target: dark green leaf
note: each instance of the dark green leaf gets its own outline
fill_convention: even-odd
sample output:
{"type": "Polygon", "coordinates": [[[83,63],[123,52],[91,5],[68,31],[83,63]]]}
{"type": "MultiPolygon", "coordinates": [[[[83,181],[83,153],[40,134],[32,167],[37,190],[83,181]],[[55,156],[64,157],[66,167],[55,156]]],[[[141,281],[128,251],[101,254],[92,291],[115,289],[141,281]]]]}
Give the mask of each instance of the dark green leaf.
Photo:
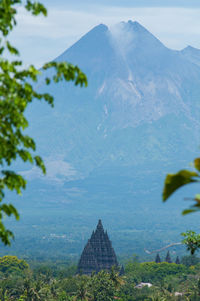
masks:
{"type": "Polygon", "coordinates": [[[197,211],[194,209],[185,209],[187,210],[183,210],[182,215],[184,215],[195,212],[197,211]]]}
{"type": "Polygon", "coordinates": [[[35,156],[34,159],[35,162],[38,167],[41,168],[41,169],[45,175],[46,172],[46,169],[43,161],[40,156],[35,156]]]}
{"type": "Polygon", "coordinates": [[[9,216],[14,215],[17,220],[19,220],[19,214],[16,209],[12,204],[6,205],[8,204],[4,204],[0,206],[0,210],[4,212],[5,214],[9,216]]]}
{"type": "Polygon", "coordinates": [[[7,48],[11,54],[18,55],[19,55],[19,51],[8,42],[10,41],[6,41],[6,44],[7,48]]]}
{"type": "Polygon", "coordinates": [[[200,158],[196,158],[194,161],[194,165],[196,169],[200,172],[200,158]]]}
{"type": "Polygon", "coordinates": [[[197,182],[197,179],[194,178],[199,178],[199,176],[196,172],[192,172],[187,170],[182,170],[175,174],[168,174],[165,180],[164,188],[163,193],[163,201],[165,201],[179,188],[187,184],[197,182]]]}

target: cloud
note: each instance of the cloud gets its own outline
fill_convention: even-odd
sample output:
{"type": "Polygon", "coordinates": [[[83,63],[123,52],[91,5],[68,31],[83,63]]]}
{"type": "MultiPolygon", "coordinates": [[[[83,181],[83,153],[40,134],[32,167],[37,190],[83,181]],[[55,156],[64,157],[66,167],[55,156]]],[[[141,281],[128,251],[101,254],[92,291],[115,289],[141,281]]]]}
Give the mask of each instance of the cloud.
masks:
{"type": "Polygon", "coordinates": [[[79,39],[83,35],[100,23],[104,23],[110,26],[121,21],[136,20],[139,22],[155,35],[167,46],[174,49],[179,49],[183,48],[189,44],[200,49],[200,8],[161,7],[130,7],[104,6],[92,5],[88,11],[84,10],[67,9],[65,5],[61,6],[48,6],[48,18],[40,17],[32,17],[22,8],[19,9],[19,13],[17,18],[18,24],[17,29],[11,34],[11,38],[14,44],[19,48],[26,63],[32,63],[41,64],[56,57],[79,39]]]}
{"type": "Polygon", "coordinates": [[[41,173],[41,170],[34,166],[29,170],[20,172],[23,176],[29,180],[38,179],[42,179],[46,181],[51,181],[55,183],[56,184],[61,184],[65,182],[66,181],[73,179],[77,176],[77,172],[72,166],[70,163],[64,161],[60,158],[61,159],[58,158],[54,159],[49,157],[45,159],[45,163],[46,169],[47,172],[45,176],[41,173]]]}
{"type": "MultiPolygon", "coordinates": [[[[101,6],[108,6],[127,7],[179,7],[200,7],[200,5],[199,0],[169,0],[165,1],[161,0],[108,0],[103,0],[99,1],[91,0],[83,0],[85,1],[79,0],[74,1],[68,0],[56,0],[56,5],[61,7],[65,6],[69,8],[78,9],[84,10],[83,9],[87,10],[94,6],[98,5],[101,6]]],[[[54,6],[55,4],[55,0],[43,0],[43,4],[51,6],[50,5],[54,6]]]]}
{"type": "Polygon", "coordinates": [[[126,53],[128,53],[133,46],[134,48],[134,37],[133,32],[130,32],[125,25],[125,23],[124,22],[120,22],[115,25],[111,26],[110,27],[111,36],[111,40],[114,45],[120,52],[123,58],[124,56],[125,58],[126,53]]]}

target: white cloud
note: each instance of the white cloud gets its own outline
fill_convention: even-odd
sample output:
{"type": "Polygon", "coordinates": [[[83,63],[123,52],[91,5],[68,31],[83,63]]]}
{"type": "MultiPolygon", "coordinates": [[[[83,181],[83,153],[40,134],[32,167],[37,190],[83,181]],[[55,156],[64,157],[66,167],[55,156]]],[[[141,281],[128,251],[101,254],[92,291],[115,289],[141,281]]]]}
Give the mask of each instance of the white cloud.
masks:
{"type": "Polygon", "coordinates": [[[77,173],[70,163],[64,161],[60,158],[52,158],[50,157],[45,159],[46,173],[45,177],[42,173],[40,169],[34,166],[29,170],[25,171],[21,171],[20,174],[21,174],[29,180],[38,179],[42,179],[46,181],[51,181],[58,184],[61,184],[68,180],[74,179],[77,175],[77,173]]]}
{"type": "Polygon", "coordinates": [[[167,46],[171,48],[178,49],[183,48],[189,44],[200,49],[200,8],[191,9],[176,7],[167,8],[161,7],[114,7],[92,6],[89,12],[84,11],[70,10],[65,8],[49,7],[47,18],[41,17],[32,17],[22,8],[20,8],[17,20],[18,26],[11,36],[13,42],[21,51],[22,56],[26,62],[32,62],[38,64],[53,59],[75,42],[84,34],[88,32],[93,27],[100,23],[104,23],[110,26],[121,21],[136,20],[148,29],[162,41],[167,46]]]}
{"type": "Polygon", "coordinates": [[[129,52],[134,46],[134,37],[133,33],[131,33],[126,29],[124,21],[119,23],[115,25],[111,26],[110,27],[111,36],[111,40],[116,48],[120,51],[121,55],[125,57],[125,54],[129,52]]]}

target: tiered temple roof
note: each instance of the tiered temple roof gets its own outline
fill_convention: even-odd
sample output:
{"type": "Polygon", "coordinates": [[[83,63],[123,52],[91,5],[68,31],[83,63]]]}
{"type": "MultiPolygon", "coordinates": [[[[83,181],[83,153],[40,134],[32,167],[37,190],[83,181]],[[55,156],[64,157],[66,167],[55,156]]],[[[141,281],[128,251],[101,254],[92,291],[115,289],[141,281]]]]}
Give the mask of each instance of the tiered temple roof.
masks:
{"type": "Polygon", "coordinates": [[[85,274],[89,275],[93,272],[98,272],[101,270],[110,270],[112,266],[118,266],[118,264],[115,252],[109,239],[107,232],[104,231],[101,220],[99,220],[96,230],[92,234],[85,247],[80,258],[78,266],[78,273],[81,274],[85,274]]]}

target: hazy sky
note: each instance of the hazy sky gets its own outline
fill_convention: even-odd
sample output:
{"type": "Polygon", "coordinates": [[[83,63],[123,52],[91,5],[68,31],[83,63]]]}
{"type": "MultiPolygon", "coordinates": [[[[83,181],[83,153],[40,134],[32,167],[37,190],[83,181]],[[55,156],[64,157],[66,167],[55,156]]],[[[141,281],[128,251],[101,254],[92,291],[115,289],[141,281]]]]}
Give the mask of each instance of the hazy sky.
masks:
{"type": "Polygon", "coordinates": [[[121,21],[134,20],[138,21],[155,35],[167,46],[174,49],[181,49],[189,45],[200,48],[200,0],[97,0],[44,0],[43,2],[48,9],[48,17],[32,17],[20,7],[17,20],[18,24],[17,28],[11,35],[12,40],[18,48],[23,58],[27,64],[33,63],[39,66],[43,63],[54,58],[60,54],[96,25],[103,23],[109,26],[121,21]]]}

